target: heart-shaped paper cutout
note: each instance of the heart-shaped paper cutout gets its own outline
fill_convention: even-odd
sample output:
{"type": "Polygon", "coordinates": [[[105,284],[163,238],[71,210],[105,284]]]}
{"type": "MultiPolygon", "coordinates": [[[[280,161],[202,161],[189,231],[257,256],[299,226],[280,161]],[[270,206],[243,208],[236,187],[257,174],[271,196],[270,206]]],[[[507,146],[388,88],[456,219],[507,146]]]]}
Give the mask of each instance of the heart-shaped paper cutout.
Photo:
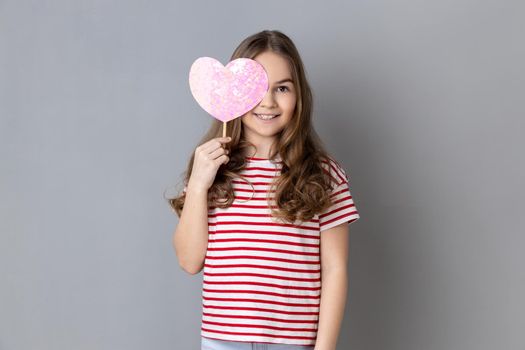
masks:
{"type": "Polygon", "coordinates": [[[189,75],[189,83],[192,94],[201,107],[210,114],[217,119],[226,122],[241,116],[255,107],[263,98],[268,89],[268,78],[263,66],[256,61],[248,58],[239,58],[231,61],[225,66],[215,59],[210,57],[200,57],[192,64],[189,75]]]}

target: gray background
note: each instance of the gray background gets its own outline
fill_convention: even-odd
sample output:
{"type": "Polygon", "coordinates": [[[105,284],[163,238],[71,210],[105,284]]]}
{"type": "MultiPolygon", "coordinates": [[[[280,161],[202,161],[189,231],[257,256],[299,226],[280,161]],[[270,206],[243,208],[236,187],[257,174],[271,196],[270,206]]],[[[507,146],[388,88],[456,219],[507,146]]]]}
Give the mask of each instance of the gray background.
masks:
{"type": "Polygon", "coordinates": [[[188,276],[179,267],[170,241],[177,220],[162,197],[166,188],[178,189],[186,163],[211,120],[192,98],[187,81],[190,64],[199,56],[213,56],[225,64],[239,41],[262,29],[280,29],[294,40],[304,60],[315,97],[315,126],[328,148],[347,170],[361,219],[351,225],[349,297],[338,349],[438,350],[525,349],[525,303],[524,128],[525,45],[523,40],[525,4],[515,1],[328,1],[206,2],[142,1],[21,1],[0,1],[0,350],[49,349],[198,349],[200,344],[200,291],[202,275],[188,276]]]}

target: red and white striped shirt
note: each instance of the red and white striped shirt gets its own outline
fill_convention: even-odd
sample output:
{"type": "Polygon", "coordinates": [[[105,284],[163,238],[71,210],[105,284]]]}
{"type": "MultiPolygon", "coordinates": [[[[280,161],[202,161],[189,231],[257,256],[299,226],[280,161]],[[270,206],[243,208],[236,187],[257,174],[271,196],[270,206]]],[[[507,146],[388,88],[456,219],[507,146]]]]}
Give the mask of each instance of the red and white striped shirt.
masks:
{"type": "MultiPolygon", "coordinates": [[[[260,342],[305,345],[314,345],[316,340],[321,293],[320,232],[346,222],[350,223],[360,218],[349,189],[349,179],[343,168],[332,158],[327,159],[323,166],[333,179],[335,187],[331,194],[334,199],[333,205],[307,222],[284,223],[271,217],[266,196],[273,178],[280,175],[281,162],[274,163],[268,159],[248,157],[246,168],[240,173],[254,185],[255,193],[247,182],[239,178],[233,181],[235,199],[231,207],[225,209],[210,207],[208,211],[209,234],[208,245],[203,272],[201,336],[231,341],[260,342]]],[[[276,205],[272,198],[271,205],[276,205]]]]}

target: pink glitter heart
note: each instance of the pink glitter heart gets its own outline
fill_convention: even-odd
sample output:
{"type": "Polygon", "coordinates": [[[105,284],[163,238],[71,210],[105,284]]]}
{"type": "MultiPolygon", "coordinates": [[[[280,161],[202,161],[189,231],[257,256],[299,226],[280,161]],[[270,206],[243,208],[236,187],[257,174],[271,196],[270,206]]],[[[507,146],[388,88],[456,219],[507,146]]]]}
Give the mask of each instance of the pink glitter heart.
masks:
{"type": "Polygon", "coordinates": [[[241,116],[255,107],[263,98],[268,88],[268,78],[265,70],[257,61],[247,58],[239,58],[231,61],[225,66],[215,59],[210,57],[200,57],[192,64],[189,75],[189,83],[192,94],[201,107],[210,114],[217,119],[226,122],[241,116]]]}

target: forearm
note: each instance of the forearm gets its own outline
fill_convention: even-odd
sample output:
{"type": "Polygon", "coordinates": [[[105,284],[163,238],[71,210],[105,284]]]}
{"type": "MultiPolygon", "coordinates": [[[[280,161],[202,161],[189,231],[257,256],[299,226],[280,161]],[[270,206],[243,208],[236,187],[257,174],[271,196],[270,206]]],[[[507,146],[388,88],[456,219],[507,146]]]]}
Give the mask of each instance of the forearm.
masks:
{"type": "Polygon", "coordinates": [[[346,266],[332,270],[323,272],[322,277],[322,285],[319,317],[317,335],[315,350],[336,350],[336,347],[341,325],[344,315],[347,296],[348,275],[346,266]]]}
{"type": "Polygon", "coordinates": [[[202,268],[207,248],[208,240],[208,218],[207,191],[199,189],[194,189],[190,186],[186,193],[186,198],[183,210],[173,237],[173,242],[180,266],[189,273],[194,274],[199,272],[202,268]]]}

